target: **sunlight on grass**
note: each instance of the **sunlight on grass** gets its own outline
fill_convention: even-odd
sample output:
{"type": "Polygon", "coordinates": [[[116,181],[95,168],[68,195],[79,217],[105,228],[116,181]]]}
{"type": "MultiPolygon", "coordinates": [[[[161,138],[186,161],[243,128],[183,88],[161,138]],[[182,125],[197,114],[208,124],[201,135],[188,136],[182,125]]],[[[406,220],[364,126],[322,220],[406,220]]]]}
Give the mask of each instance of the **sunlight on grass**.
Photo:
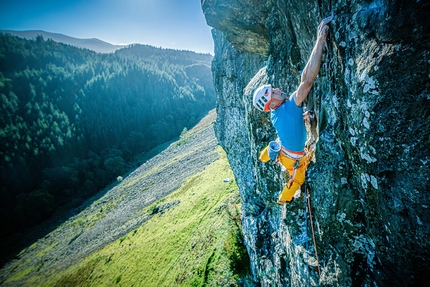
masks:
{"type": "Polygon", "coordinates": [[[25,277],[25,276],[33,271],[35,267],[31,266],[17,273],[13,276],[7,279],[5,282],[6,283],[12,282],[20,279],[21,278],[25,277]]]}
{"type": "Polygon", "coordinates": [[[59,274],[43,286],[180,286],[238,286],[238,279],[246,275],[249,262],[241,242],[240,227],[240,199],[237,187],[234,181],[224,182],[225,178],[234,178],[224,153],[220,148],[221,158],[210,165],[202,172],[192,176],[176,191],[161,201],[154,204],[145,210],[148,214],[157,210],[156,214],[143,225],[109,245],[59,274]],[[173,202],[177,203],[169,206],[173,202]]]}
{"type": "Polygon", "coordinates": [[[60,242],[53,242],[52,244],[41,251],[36,255],[39,257],[43,257],[47,252],[56,247],[59,243],[60,242]]]}

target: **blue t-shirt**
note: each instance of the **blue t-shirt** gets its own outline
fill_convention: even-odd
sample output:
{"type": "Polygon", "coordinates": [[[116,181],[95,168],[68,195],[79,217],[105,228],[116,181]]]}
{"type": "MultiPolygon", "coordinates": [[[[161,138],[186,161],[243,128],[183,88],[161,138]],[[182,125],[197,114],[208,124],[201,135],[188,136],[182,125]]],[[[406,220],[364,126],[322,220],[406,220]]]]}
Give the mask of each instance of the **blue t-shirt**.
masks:
{"type": "Polygon", "coordinates": [[[294,101],[295,91],[291,96],[289,100],[285,102],[275,110],[271,110],[271,121],[277,132],[278,138],[280,139],[282,146],[289,150],[296,152],[301,152],[304,150],[306,139],[306,130],[303,117],[303,108],[298,108],[294,101]]]}

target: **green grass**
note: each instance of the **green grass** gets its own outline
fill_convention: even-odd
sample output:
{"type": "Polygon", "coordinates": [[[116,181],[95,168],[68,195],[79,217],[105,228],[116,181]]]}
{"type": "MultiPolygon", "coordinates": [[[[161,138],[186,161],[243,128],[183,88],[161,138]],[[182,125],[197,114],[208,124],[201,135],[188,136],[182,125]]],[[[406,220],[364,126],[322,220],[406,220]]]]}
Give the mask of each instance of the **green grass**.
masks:
{"type": "Polygon", "coordinates": [[[233,178],[232,172],[228,165],[224,152],[220,148],[221,158],[210,165],[202,172],[188,178],[180,188],[161,201],[147,208],[144,212],[150,213],[156,206],[180,200],[180,203],[162,213],[158,213],[140,227],[67,269],[59,273],[48,281],[43,283],[43,286],[229,286],[238,286],[238,279],[248,273],[249,260],[242,244],[240,218],[240,199],[235,181],[224,182],[224,178],[233,178]]]}
{"type": "Polygon", "coordinates": [[[31,266],[17,273],[13,276],[7,279],[5,282],[6,283],[12,282],[20,279],[24,277],[28,274],[32,272],[35,268],[36,267],[31,266]]]}

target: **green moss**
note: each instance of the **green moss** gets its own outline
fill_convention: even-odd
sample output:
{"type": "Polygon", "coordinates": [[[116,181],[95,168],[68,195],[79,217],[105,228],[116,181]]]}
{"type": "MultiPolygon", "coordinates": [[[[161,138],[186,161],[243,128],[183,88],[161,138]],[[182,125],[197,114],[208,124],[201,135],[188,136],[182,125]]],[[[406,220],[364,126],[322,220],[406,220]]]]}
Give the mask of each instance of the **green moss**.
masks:
{"type": "Polygon", "coordinates": [[[31,266],[17,273],[13,276],[9,278],[4,282],[7,283],[8,283],[16,281],[21,279],[30,273],[35,269],[33,268],[35,267],[31,266]]]}
{"type": "Polygon", "coordinates": [[[41,251],[37,254],[38,257],[42,257],[51,250],[56,247],[59,243],[60,242],[53,242],[52,244],[41,251]]]}

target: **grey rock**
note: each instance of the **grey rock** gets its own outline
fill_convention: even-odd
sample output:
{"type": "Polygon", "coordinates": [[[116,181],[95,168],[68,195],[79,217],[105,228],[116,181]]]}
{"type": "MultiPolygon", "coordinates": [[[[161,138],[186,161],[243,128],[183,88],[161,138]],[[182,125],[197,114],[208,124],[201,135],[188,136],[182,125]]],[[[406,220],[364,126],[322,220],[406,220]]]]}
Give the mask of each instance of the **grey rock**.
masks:
{"type": "Polygon", "coordinates": [[[202,6],[208,24],[214,27],[215,56],[212,67],[217,95],[217,118],[215,129],[218,140],[226,151],[240,190],[243,206],[243,232],[251,262],[252,275],[255,285],[264,286],[423,286],[429,281],[430,259],[430,215],[429,211],[430,171],[430,20],[430,3],[426,1],[367,1],[361,0],[351,1],[287,1],[204,0],[202,6]],[[306,199],[303,193],[291,205],[280,207],[274,203],[285,182],[282,170],[277,166],[258,162],[259,151],[276,137],[268,115],[258,112],[252,105],[252,91],[261,84],[270,83],[290,94],[298,87],[301,73],[314,46],[318,23],[333,12],[335,17],[330,26],[330,33],[325,46],[321,70],[306,103],[307,107],[316,111],[316,119],[309,124],[308,145],[313,152],[312,162],[307,173],[307,184],[310,196],[321,276],[318,272],[318,264],[313,244],[306,199]]]}
{"type": "Polygon", "coordinates": [[[268,11],[264,2],[258,0],[246,1],[229,1],[203,0],[202,5],[206,20],[209,25],[223,31],[230,42],[235,48],[264,55],[268,55],[269,45],[269,33],[265,23],[266,18],[268,11]]]}

